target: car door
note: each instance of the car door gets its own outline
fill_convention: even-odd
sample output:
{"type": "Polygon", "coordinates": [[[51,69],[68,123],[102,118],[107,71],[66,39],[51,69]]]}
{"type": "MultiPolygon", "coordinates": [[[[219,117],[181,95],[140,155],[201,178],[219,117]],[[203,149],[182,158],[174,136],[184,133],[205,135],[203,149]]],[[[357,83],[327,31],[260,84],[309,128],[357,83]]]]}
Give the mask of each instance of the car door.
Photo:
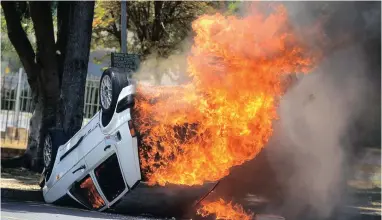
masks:
{"type": "Polygon", "coordinates": [[[95,180],[100,190],[107,201],[109,206],[116,202],[120,198],[129,191],[129,189],[126,183],[125,178],[122,172],[120,165],[120,161],[118,157],[116,152],[114,152],[106,159],[95,168],[93,172],[94,174],[95,180]]]}
{"type": "Polygon", "coordinates": [[[122,171],[121,170],[121,161],[124,158],[119,158],[117,152],[115,144],[110,143],[106,142],[102,142],[85,157],[85,161],[88,166],[89,171],[93,177],[93,180],[100,193],[104,198],[109,206],[125,194],[129,189],[122,171]]]}
{"type": "Polygon", "coordinates": [[[89,173],[86,175],[80,180],[74,183],[70,189],[68,193],[71,197],[86,207],[90,209],[97,210],[102,210],[107,207],[107,203],[104,198],[99,191],[99,190],[92,177],[91,173],[89,173]]]}
{"type": "MultiPolygon", "coordinates": [[[[124,177],[120,167],[120,161],[116,152],[112,149],[116,149],[110,146],[110,152],[107,157],[100,161],[96,163],[95,169],[88,170],[87,175],[80,180],[74,183],[69,191],[69,195],[76,200],[82,204],[86,207],[90,209],[102,211],[108,207],[112,205],[122,197],[129,189],[127,185],[124,177]]],[[[87,160],[89,161],[94,163],[94,160],[87,160]]],[[[87,155],[86,159],[87,158],[92,155],[87,155]]],[[[88,163],[88,167],[90,167],[88,163]]]]}
{"type": "Polygon", "coordinates": [[[111,155],[116,152],[115,146],[111,144],[106,145],[104,139],[103,141],[99,143],[96,147],[85,156],[85,159],[88,166],[90,170],[95,169],[93,168],[99,165],[99,164],[111,155]]]}

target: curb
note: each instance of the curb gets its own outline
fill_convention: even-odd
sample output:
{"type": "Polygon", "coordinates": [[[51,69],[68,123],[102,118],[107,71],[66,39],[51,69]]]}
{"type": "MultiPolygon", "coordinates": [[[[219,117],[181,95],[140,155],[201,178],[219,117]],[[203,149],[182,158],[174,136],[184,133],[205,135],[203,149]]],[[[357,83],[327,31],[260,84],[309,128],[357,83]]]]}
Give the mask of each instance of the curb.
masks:
{"type": "Polygon", "coordinates": [[[44,202],[44,200],[41,191],[37,190],[23,190],[17,189],[1,188],[1,199],[9,199],[19,201],[27,201],[44,202]]]}
{"type": "Polygon", "coordinates": [[[13,148],[1,147],[1,159],[7,159],[16,157],[24,154],[25,153],[25,149],[17,149],[13,148]]]}

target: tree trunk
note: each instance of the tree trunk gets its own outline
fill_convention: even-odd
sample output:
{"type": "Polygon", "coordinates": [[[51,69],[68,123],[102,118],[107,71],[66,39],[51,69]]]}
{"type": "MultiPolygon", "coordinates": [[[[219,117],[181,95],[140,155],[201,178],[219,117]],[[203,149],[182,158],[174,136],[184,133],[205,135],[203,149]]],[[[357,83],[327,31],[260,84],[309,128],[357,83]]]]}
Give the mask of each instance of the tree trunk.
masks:
{"type": "Polygon", "coordinates": [[[20,23],[20,16],[16,9],[16,4],[13,2],[5,2],[1,2],[4,12],[5,18],[7,22],[8,35],[10,40],[15,48],[27,73],[28,81],[32,91],[35,108],[32,118],[30,122],[31,126],[26,153],[24,155],[22,160],[16,160],[23,164],[17,164],[29,166],[32,170],[41,171],[41,146],[40,142],[46,129],[53,125],[52,119],[55,112],[55,103],[57,103],[59,91],[57,87],[58,83],[57,74],[57,67],[55,61],[50,59],[54,53],[54,38],[52,18],[49,2],[34,2],[30,4],[31,15],[34,25],[38,50],[37,57],[20,23]]]}
{"type": "Polygon", "coordinates": [[[38,77],[38,82],[39,94],[35,109],[30,123],[31,127],[31,131],[29,134],[26,155],[30,162],[30,169],[37,171],[41,171],[43,166],[42,161],[42,152],[43,140],[48,129],[55,126],[55,116],[57,111],[59,96],[59,82],[57,62],[55,55],[55,46],[53,25],[50,2],[30,2],[30,11],[35,31],[37,46],[37,64],[41,67],[38,77]]]}
{"type": "Polygon", "coordinates": [[[155,15],[152,30],[152,41],[154,41],[155,42],[160,40],[160,37],[162,29],[161,23],[162,19],[162,10],[163,2],[161,1],[155,1],[154,4],[154,11],[155,15]]]}
{"type": "Polygon", "coordinates": [[[61,87],[63,71],[63,65],[66,55],[66,53],[67,35],[69,28],[69,18],[70,2],[62,1],[61,0],[58,4],[57,11],[57,40],[56,44],[57,50],[56,54],[57,58],[58,66],[58,71],[60,83],[60,89],[61,87]]]}
{"type": "Polygon", "coordinates": [[[34,62],[35,58],[35,54],[26,34],[21,25],[20,20],[20,16],[17,12],[15,2],[7,1],[1,1],[1,5],[3,9],[5,18],[6,19],[8,36],[18,55],[23,66],[26,71],[29,85],[30,85],[32,92],[36,97],[37,94],[37,78],[40,71],[38,65],[34,62]]]}
{"type": "Polygon", "coordinates": [[[33,93],[35,108],[30,123],[30,130],[27,149],[23,157],[7,161],[1,160],[2,167],[15,167],[23,165],[37,171],[42,171],[42,142],[48,129],[54,127],[63,128],[69,138],[81,128],[82,123],[84,100],[84,94],[89,56],[94,8],[94,2],[60,2],[58,16],[58,41],[56,45],[54,38],[53,25],[50,2],[29,2],[37,43],[37,52],[36,55],[21,25],[21,19],[14,2],[7,2],[1,2],[7,24],[8,35],[19,56],[28,76],[28,81],[33,93]]]}
{"type": "Polygon", "coordinates": [[[70,27],[68,35],[65,53],[66,54],[63,66],[63,74],[61,90],[61,112],[60,112],[62,127],[68,137],[70,137],[76,133],[82,126],[84,102],[84,94],[89,58],[91,36],[92,30],[92,23],[94,11],[94,1],[73,2],[70,8],[69,21],[69,27],[70,27]]]}
{"type": "Polygon", "coordinates": [[[35,108],[32,116],[30,120],[30,124],[27,149],[24,155],[25,157],[24,165],[29,168],[35,171],[41,171],[42,165],[40,158],[41,153],[40,142],[40,137],[42,125],[43,117],[43,111],[44,107],[42,98],[40,97],[39,97],[36,104],[35,103],[35,108]]]}

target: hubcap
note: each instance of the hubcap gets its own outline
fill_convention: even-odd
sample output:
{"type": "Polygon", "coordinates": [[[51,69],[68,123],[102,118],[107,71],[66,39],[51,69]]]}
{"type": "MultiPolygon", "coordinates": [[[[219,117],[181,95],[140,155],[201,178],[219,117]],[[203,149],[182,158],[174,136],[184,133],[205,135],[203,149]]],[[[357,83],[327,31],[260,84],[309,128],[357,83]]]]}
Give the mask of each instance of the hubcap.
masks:
{"type": "Polygon", "coordinates": [[[50,135],[47,135],[45,139],[44,145],[43,154],[44,163],[45,167],[48,167],[50,163],[52,154],[52,143],[50,135]]]}
{"type": "Polygon", "coordinates": [[[107,75],[105,75],[102,79],[101,85],[100,92],[101,103],[104,108],[107,109],[110,107],[111,103],[112,93],[112,89],[111,80],[109,76],[107,75]]]}

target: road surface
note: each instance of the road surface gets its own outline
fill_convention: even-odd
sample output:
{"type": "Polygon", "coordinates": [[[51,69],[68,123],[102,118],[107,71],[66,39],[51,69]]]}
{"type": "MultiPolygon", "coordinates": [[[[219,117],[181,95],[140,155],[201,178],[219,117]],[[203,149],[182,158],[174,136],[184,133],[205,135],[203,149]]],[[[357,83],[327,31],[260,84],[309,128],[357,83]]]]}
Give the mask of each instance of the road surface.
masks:
{"type": "Polygon", "coordinates": [[[135,217],[119,215],[115,214],[105,213],[98,212],[66,207],[55,206],[48,204],[33,202],[23,202],[9,201],[2,199],[1,204],[1,220],[43,220],[47,219],[52,220],[62,220],[93,219],[110,219],[141,220],[154,220],[154,218],[144,217],[135,217]]]}

